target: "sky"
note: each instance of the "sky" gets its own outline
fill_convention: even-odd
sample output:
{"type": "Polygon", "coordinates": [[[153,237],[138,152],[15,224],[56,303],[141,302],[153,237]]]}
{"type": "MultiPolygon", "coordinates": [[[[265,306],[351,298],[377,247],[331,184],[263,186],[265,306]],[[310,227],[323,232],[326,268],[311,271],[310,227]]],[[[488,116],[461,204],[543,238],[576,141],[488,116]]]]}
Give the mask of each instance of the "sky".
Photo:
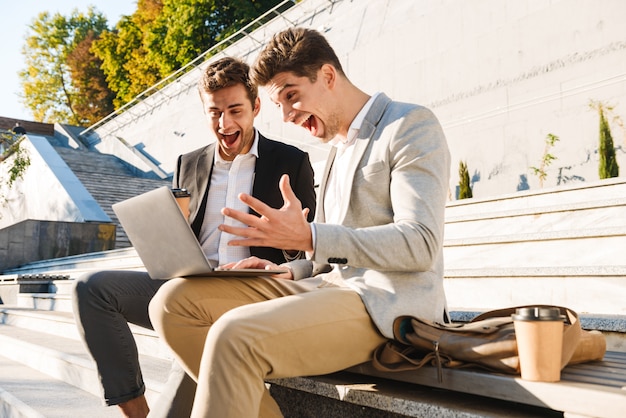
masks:
{"type": "Polygon", "coordinates": [[[51,14],[60,13],[65,16],[70,16],[73,10],[77,9],[81,12],[87,12],[88,7],[92,5],[107,18],[109,27],[113,27],[122,15],[131,15],[136,9],[138,0],[1,0],[0,4],[2,8],[4,18],[1,26],[0,51],[1,62],[0,69],[0,116],[26,120],[33,120],[32,114],[22,104],[19,96],[21,89],[18,72],[26,67],[21,52],[29,26],[39,13],[47,11],[51,14]]]}

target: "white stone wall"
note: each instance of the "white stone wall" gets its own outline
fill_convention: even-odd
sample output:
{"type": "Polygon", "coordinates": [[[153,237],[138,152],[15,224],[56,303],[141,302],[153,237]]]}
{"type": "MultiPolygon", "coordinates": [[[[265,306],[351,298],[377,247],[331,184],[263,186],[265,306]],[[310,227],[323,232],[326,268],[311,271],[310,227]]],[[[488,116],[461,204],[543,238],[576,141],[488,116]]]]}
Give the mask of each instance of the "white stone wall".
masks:
{"type": "MultiPolygon", "coordinates": [[[[285,17],[296,24],[322,30],[336,50],[350,79],[367,92],[383,91],[394,99],[419,103],[432,109],[441,121],[449,141],[452,157],[450,200],[456,199],[458,162],[462,160],[468,164],[475,197],[485,197],[541,187],[530,167],[540,165],[547,134],[557,135],[561,140],[549,152],[558,158],[548,168],[544,187],[598,180],[598,116],[588,105],[591,99],[614,106],[614,114],[626,120],[626,2],[621,0],[341,0],[332,5],[328,0],[304,0],[288,12],[285,17]]],[[[113,137],[119,137],[151,154],[166,171],[172,171],[177,154],[202,146],[212,140],[208,135],[195,85],[200,68],[159,93],[97,130],[103,140],[98,146],[104,153],[112,149],[113,137]]],[[[300,128],[284,125],[278,112],[262,93],[263,108],[256,125],[266,134],[295,144],[310,152],[314,162],[323,161],[328,150],[300,128]]],[[[626,172],[626,131],[615,122],[611,126],[622,175],[626,172]]],[[[241,56],[251,63],[260,49],[257,41],[245,40],[226,50],[227,54],[241,56]]],[[[278,17],[273,23],[251,34],[260,42],[291,23],[278,17]]]]}

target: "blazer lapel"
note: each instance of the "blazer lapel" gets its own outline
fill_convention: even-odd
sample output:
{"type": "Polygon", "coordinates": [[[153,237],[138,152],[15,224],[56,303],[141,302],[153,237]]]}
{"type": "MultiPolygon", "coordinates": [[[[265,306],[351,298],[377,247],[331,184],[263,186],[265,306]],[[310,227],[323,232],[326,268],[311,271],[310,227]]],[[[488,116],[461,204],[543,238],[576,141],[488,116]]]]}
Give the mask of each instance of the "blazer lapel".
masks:
{"type": "Polygon", "coordinates": [[[256,161],[252,192],[252,196],[266,203],[267,180],[271,176],[267,175],[275,169],[275,164],[276,154],[273,150],[273,144],[267,140],[259,133],[258,152],[259,156],[256,161]]]}
{"type": "MultiPolygon", "coordinates": [[[[361,161],[366,150],[375,132],[377,126],[387,106],[391,101],[385,94],[381,93],[376,98],[370,109],[365,116],[358,133],[354,144],[353,154],[348,162],[349,166],[347,171],[348,175],[345,179],[336,179],[344,183],[345,196],[351,196],[354,177],[358,167],[361,165],[361,161]]],[[[341,197],[340,218],[341,222],[345,219],[349,206],[350,199],[341,197]]]]}
{"type": "MultiPolygon", "coordinates": [[[[197,162],[195,176],[196,182],[196,186],[198,191],[205,192],[208,188],[210,180],[210,176],[212,169],[214,161],[215,149],[216,143],[212,143],[206,148],[206,152],[199,158],[197,162]]],[[[206,192],[205,194],[202,200],[206,199],[206,192]]]]}
{"type": "Polygon", "coordinates": [[[333,165],[336,154],[337,148],[333,146],[331,146],[320,185],[319,195],[317,201],[317,209],[315,219],[316,222],[320,223],[324,223],[325,219],[324,202],[327,184],[330,172],[333,165]]]}
{"type": "Polygon", "coordinates": [[[194,172],[194,174],[196,181],[196,189],[197,193],[202,193],[202,198],[196,207],[196,211],[190,215],[192,229],[197,236],[199,236],[202,223],[203,223],[207,203],[210,178],[212,171],[214,159],[216,142],[208,145],[203,154],[198,158],[194,172]]]}

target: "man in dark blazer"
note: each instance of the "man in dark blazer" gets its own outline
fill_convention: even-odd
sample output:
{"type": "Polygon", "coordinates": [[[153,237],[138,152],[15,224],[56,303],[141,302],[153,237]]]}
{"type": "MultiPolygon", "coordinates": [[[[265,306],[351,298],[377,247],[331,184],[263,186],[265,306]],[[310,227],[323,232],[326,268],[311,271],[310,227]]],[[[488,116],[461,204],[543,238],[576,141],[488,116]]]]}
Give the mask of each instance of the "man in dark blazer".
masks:
{"type": "MultiPolygon", "coordinates": [[[[307,206],[310,210],[309,217],[314,216],[315,206],[315,197],[313,186],[312,171],[307,154],[296,148],[274,140],[270,140],[259,134],[258,146],[259,156],[256,162],[252,194],[273,207],[278,208],[282,206],[283,199],[278,186],[278,182],[283,173],[293,173],[292,187],[296,187],[299,195],[303,195],[308,201],[307,206]]],[[[205,147],[180,156],[178,160],[176,174],[173,182],[174,187],[187,189],[190,193],[190,214],[189,221],[196,236],[200,237],[201,229],[206,211],[207,198],[216,144],[213,143],[205,147]]],[[[298,252],[290,254],[282,250],[268,247],[250,247],[251,255],[268,259],[284,261],[299,258],[302,254],[298,252]]]]}
{"type": "MultiPolygon", "coordinates": [[[[224,58],[208,65],[198,85],[204,110],[216,141],[198,150],[179,156],[172,186],[190,191],[189,221],[207,257],[219,264],[231,263],[250,256],[257,256],[281,263],[302,257],[302,252],[264,247],[253,247],[243,252],[227,246],[229,235],[216,228],[225,221],[220,211],[225,205],[231,205],[240,193],[250,193],[277,209],[284,204],[278,185],[281,176],[287,174],[291,180],[290,185],[307,208],[307,216],[312,218],[315,211],[315,197],[313,173],[308,154],[295,147],[263,137],[252,125],[260,108],[257,87],[250,82],[248,65],[233,58],[224,58]]],[[[137,348],[128,323],[152,328],[148,315],[148,304],[165,281],[152,279],[144,271],[99,271],[86,274],[77,281],[74,294],[74,310],[79,331],[90,353],[95,360],[107,405],[118,405],[123,416],[130,418],[145,418],[150,410],[150,417],[184,418],[190,415],[196,385],[175,362],[167,382],[156,404],[149,408],[144,394],[145,388],[138,360],[137,348]]]]}

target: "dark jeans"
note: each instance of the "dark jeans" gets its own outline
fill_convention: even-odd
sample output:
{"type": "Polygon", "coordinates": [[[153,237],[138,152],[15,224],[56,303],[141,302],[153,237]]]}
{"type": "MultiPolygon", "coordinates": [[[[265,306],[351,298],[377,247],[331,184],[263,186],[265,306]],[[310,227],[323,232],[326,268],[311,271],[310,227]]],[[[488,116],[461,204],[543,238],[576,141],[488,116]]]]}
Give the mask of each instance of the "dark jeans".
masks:
{"type": "MultiPolygon", "coordinates": [[[[159,288],[166,281],[152,280],[146,272],[113,270],[84,274],[76,283],[73,300],[75,317],[79,332],[96,364],[107,405],[117,405],[144,394],[145,386],[140,368],[136,343],[129,327],[129,323],[152,329],[147,307],[159,288]]],[[[152,405],[150,417],[173,417],[180,418],[189,417],[195,393],[195,382],[175,363],[156,405],[152,405]]]]}

